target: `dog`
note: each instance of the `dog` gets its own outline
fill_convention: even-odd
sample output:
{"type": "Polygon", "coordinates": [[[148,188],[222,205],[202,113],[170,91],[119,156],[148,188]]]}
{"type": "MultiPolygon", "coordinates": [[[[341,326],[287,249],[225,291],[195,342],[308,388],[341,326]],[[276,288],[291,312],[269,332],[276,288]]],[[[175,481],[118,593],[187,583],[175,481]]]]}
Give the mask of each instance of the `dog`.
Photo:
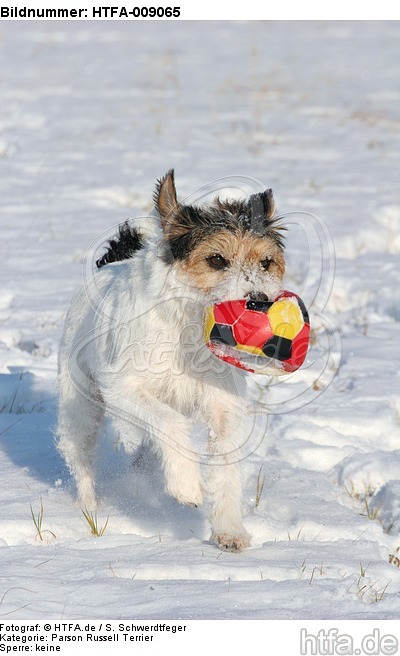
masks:
{"type": "Polygon", "coordinates": [[[97,435],[104,416],[109,415],[127,452],[134,449],[142,441],[157,451],[164,475],[166,491],[182,504],[200,505],[206,494],[210,510],[211,540],[223,550],[240,551],[249,545],[250,537],[243,524],[240,464],[242,449],[245,442],[244,403],[246,396],[246,373],[216,358],[205,346],[203,338],[203,316],[205,308],[213,303],[243,298],[264,301],[273,300],[282,288],[285,270],[284,241],[272,190],[268,189],[244,199],[222,200],[218,197],[205,205],[187,205],[178,201],[173,169],[156,183],[153,211],[146,217],[122,224],[115,238],[111,239],[91,278],[73,298],[67,317],[59,352],[59,409],[57,443],[76,482],[80,507],[93,512],[96,508],[94,473],[97,435]],[[191,434],[194,422],[200,421],[208,428],[206,456],[194,448],[191,434]]]}

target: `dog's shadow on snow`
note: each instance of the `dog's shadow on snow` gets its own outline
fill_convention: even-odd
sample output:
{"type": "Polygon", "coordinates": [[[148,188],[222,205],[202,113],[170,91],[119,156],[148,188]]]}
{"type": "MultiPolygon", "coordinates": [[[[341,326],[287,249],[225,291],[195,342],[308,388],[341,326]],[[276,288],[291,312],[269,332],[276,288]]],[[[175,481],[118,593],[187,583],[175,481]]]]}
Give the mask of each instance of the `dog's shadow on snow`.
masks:
{"type": "MultiPolygon", "coordinates": [[[[150,450],[139,447],[135,455],[125,453],[123,449],[115,450],[115,440],[107,425],[100,439],[96,481],[100,502],[99,515],[108,514],[112,524],[112,508],[118,509],[123,527],[123,516],[128,520],[128,528],[122,531],[150,535],[170,535],[179,539],[185,539],[195,536],[202,539],[205,529],[205,516],[204,509],[181,505],[165,493],[163,474],[156,456],[150,450]]],[[[55,432],[57,417],[57,399],[55,386],[27,372],[21,372],[17,368],[9,374],[0,374],[0,447],[17,468],[28,470],[30,476],[43,483],[46,487],[61,490],[69,496],[71,506],[75,505],[75,483],[56,445],[55,432]]]]}
{"type": "Polygon", "coordinates": [[[0,374],[0,443],[2,449],[17,468],[28,470],[31,476],[50,486],[55,486],[58,481],[67,479],[69,475],[67,468],[56,448],[53,430],[55,426],[57,409],[57,400],[54,386],[49,381],[41,379],[28,372],[21,371],[17,368],[10,368],[10,374],[0,374]]]}

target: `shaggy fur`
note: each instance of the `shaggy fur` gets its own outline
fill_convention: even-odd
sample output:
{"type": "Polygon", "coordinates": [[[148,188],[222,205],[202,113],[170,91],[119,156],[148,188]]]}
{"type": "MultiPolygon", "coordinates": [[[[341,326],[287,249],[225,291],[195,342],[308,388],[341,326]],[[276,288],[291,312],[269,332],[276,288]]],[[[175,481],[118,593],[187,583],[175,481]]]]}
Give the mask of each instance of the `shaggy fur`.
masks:
{"type": "Polygon", "coordinates": [[[247,438],[244,417],[246,375],[240,370],[218,360],[203,346],[203,310],[211,303],[244,297],[265,302],[274,299],[281,289],[285,266],[281,228],[274,217],[275,207],[271,190],[252,196],[246,201],[215,201],[203,207],[185,206],[177,201],[173,170],[156,184],[155,210],[149,217],[122,225],[115,240],[110,241],[106,252],[97,262],[99,269],[73,299],[67,318],[59,355],[59,385],[60,391],[58,444],[75,478],[80,506],[92,511],[96,506],[94,471],[97,435],[104,415],[109,415],[127,451],[133,450],[142,441],[151,443],[160,456],[167,492],[181,503],[200,505],[206,492],[209,503],[212,538],[223,550],[240,550],[249,544],[249,537],[242,523],[242,490],[239,463],[247,438]],[[191,434],[193,422],[201,420],[208,426],[208,457],[201,456],[192,445],[191,434]]]}

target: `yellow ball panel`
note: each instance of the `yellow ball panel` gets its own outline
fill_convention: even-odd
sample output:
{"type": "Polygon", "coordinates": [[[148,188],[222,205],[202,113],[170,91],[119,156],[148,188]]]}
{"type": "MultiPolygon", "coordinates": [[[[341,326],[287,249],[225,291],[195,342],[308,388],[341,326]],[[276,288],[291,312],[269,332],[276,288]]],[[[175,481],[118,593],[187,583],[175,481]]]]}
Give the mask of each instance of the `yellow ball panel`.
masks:
{"type": "Polygon", "coordinates": [[[273,333],[278,336],[293,340],[301,330],[304,324],[303,316],[300,308],[298,304],[286,299],[282,299],[271,306],[268,312],[268,316],[273,333]]]}
{"type": "Polygon", "coordinates": [[[206,343],[209,341],[211,332],[213,327],[215,324],[215,320],[214,316],[213,307],[209,305],[206,309],[205,313],[204,324],[204,339],[206,343]]]}

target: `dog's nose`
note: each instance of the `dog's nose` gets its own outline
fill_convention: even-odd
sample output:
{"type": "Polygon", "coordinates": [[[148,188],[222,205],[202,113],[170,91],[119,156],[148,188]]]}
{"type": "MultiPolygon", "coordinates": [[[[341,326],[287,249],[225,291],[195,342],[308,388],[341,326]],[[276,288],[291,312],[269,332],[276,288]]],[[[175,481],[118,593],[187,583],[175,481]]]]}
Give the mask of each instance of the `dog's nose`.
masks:
{"type": "Polygon", "coordinates": [[[265,294],[261,292],[251,292],[246,295],[246,297],[249,301],[258,302],[267,302],[269,301],[269,297],[265,294]]]}

